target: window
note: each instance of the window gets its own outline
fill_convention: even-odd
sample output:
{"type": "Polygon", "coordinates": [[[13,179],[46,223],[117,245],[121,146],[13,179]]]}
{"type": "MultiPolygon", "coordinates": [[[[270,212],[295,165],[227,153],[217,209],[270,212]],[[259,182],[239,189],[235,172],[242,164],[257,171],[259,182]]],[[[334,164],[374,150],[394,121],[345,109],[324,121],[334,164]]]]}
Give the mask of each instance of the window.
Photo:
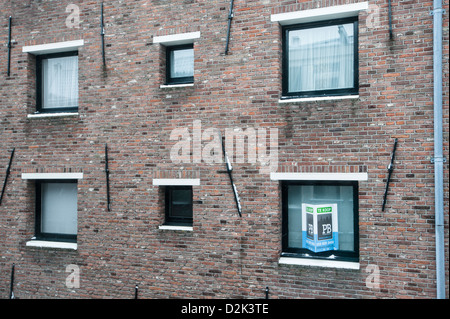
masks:
{"type": "Polygon", "coordinates": [[[77,180],[36,180],[36,211],[35,236],[37,240],[63,241],[70,242],[76,242],[77,234],[77,180]]]}
{"type": "Polygon", "coordinates": [[[165,225],[192,226],[193,219],[193,215],[192,186],[166,186],[165,193],[165,225]]]}
{"type": "Polygon", "coordinates": [[[358,56],[357,17],[307,23],[287,26],[283,28],[283,98],[349,95],[358,94],[358,56]]]}
{"type": "Polygon", "coordinates": [[[43,113],[70,112],[76,112],[78,109],[78,51],[57,53],[50,54],[38,55],[36,57],[37,81],[37,111],[43,113]]]}
{"type": "Polygon", "coordinates": [[[359,251],[358,210],[358,181],[283,181],[282,186],[283,209],[282,236],[282,256],[331,260],[352,261],[358,261],[359,251]]]}
{"type": "Polygon", "coordinates": [[[175,84],[194,83],[194,55],[193,44],[187,44],[185,45],[170,46],[166,48],[166,80],[167,84],[175,84]]]}

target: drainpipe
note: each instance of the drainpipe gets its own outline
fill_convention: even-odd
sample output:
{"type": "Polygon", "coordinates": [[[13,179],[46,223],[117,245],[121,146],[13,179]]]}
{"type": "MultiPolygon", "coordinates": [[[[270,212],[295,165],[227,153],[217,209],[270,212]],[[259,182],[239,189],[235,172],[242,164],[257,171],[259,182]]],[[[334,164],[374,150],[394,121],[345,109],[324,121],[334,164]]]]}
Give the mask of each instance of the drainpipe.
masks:
{"type": "Polygon", "coordinates": [[[437,289],[437,299],[445,299],[445,278],[444,223],[443,186],[443,164],[445,160],[443,156],[443,134],[442,123],[443,119],[442,104],[442,16],[444,12],[442,5],[442,0],[434,0],[432,15],[433,15],[433,41],[434,45],[433,54],[434,60],[433,64],[434,74],[434,158],[433,160],[435,168],[435,224],[436,246],[436,267],[437,289]]]}

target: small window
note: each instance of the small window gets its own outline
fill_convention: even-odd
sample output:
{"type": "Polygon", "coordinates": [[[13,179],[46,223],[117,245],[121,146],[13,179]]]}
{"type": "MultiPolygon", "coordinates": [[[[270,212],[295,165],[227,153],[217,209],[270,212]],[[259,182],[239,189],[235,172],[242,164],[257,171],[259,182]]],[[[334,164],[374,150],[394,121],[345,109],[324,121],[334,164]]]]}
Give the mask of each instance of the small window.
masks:
{"type": "Polygon", "coordinates": [[[166,186],[165,195],[166,206],[165,211],[165,225],[192,226],[193,218],[193,211],[192,190],[192,186],[166,186]]]}
{"type": "Polygon", "coordinates": [[[36,183],[36,212],[35,235],[36,239],[41,240],[76,242],[77,234],[77,180],[54,180],[38,180],[36,183]]]}
{"type": "Polygon", "coordinates": [[[193,44],[188,44],[186,45],[170,46],[166,48],[166,59],[167,63],[166,68],[166,80],[167,84],[177,84],[194,83],[194,55],[193,44]]]}
{"type": "Polygon", "coordinates": [[[37,111],[42,113],[69,112],[76,112],[78,109],[78,52],[67,52],[63,53],[39,55],[36,58],[37,66],[37,111]]]}
{"type": "Polygon", "coordinates": [[[313,97],[358,94],[358,57],[357,18],[342,19],[309,23],[286,27],[283,30],[283,41],[284,45],[283,54],[283,98],[304,97],[313,97]]]}
{"type": "Polygon", "coordinates": [[[350,261],[358,261],[359,251],[358,210],[358,182],[348,181],[339,182],[335,181],[284,181],[282,185],[283,208],[282,239],[283,256],[288,257],[313,258],[320,259],[350,261]]]}

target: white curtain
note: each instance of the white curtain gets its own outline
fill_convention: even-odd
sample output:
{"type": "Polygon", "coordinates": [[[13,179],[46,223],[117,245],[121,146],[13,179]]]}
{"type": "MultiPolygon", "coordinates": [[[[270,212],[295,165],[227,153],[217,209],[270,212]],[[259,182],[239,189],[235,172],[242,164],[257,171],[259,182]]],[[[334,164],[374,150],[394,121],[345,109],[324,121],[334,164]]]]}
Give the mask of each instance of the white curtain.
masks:
{"type": "Polygon", "coordinates": [[[184,49],[182,50],[173,50],[171,53],[171,78],[188,77],[193,76],[194,72],[194,53],[193,49],[184,49]]]}
{"type": "Polygon", "coordinates": [[[43,183],[41,189],[41,231],[45,233],[67,234],[76,235],[77,233],[77,183],[43,183]]]}
{"type": "Polygon", "coordinates": [[[43,103],[42,107],[45,109],[72,107],[78,107],[78,56],[68,56],[70,57],[65,57],[46,59],[42,61],[42,67],[43,73],[42,77],[43,89],[43,103]]]}
{"type": "Polygon", "coordinates": [[[295,92],[338,89],[353,87],[354,71],[354,45],[353,23],[348,24],[289,31],[289,54],[288,59],[289,69],[288,88],[289,92],[295,92]]]}

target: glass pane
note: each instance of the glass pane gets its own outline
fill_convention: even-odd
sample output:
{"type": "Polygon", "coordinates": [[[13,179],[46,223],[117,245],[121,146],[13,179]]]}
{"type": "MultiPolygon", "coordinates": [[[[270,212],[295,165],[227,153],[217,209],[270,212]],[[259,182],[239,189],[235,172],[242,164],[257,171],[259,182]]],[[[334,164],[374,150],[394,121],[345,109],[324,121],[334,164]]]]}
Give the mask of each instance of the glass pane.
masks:
{"type": "Polygon", "coordinates": [[[170,217],[175,218],[192,218],[192,191],[189,189],[173,189],[171,199],[172,200],[171,205],[170,217]]]}
{"type": "MultiPolygon", "coordinates": [[[[354,251],[354,217],[353,186],[329,185],[290,185],[288,189],[288,236],[289,240],[288,244],[290,248],[307,248],[301,231],[306,230],[305,236],[313,240],[316,232],[318,240],[330,239],[334,236],[331,231],[327,231],[327,225],[333,225],[333,220],[332,211],[326,211],[323,207],[331,207],[336,204],[335,214],[337,215],[337,234],[339,250],[354,251]],[[308,207],[319,208],[316,212],[316,221],[313,221],[313,214],[309,214],[308,207]],[[303,228],[303,221],[307,222],[303,228]]],[[[333,231],[333,228],[328,229],[333,231]]]]}
{"type": "Polygon", "coordinates": [[[194,52],[192,48],[191,49],[187,49],[175,50],[171,51],[171,57],[170,74],[171,78],[190,77],[194,75],[194,52]]]}
{"type": "Polygon", "coordinates": [[[41,186],[41,232],[46,233],[66,234],[77,235],[77,183],[43,183],[41,186]]]}
{"type": "Polygon", "coordinates": [[[72,107],[78,107],[78,56],[71,56],[69,57],[65,57],[46,59],[42,60],[42,108],[45,109],[72,107]]]}
{"type": "Polygon", "coordinates": [[[289,83],[288,88],[289,92],[294,92],[324,90],[337,89],[352,88],[354,81],[354,40],[353,23],[346,24],[289,31],[288,36],[289,45],[288,58],[288,63],[289,83]]]}

